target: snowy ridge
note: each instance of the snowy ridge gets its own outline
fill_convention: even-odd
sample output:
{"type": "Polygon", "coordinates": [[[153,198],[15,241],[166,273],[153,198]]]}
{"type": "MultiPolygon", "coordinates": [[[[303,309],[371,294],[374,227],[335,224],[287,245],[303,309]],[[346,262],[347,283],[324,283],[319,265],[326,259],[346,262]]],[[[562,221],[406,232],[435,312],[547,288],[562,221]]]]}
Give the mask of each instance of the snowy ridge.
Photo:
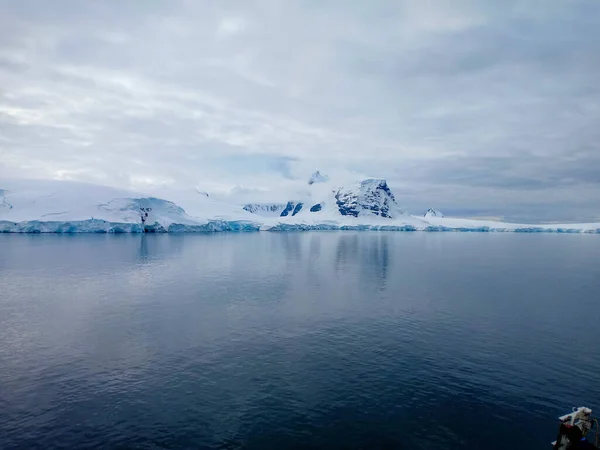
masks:
{"type": "Polygon", "coordinates": [[[273,203],[271,204],[247,204],[243,206],[244,210],[250,213],[265,217],[273,217],[280,216],[283,211],[286,207],[286,203],[273,203]]]}
{"type": "Polygon", "coordinates": [[[311,185],[315,183],[329,182],[329,177],[326,175],[321,174],[319,170],[318,170],[313,173],[309,179],[308,184],[311,185]]]}
{"type": "Polygon", "coordinates": [[[373,215],[388,218],[395,218],[400,217],[403,213],[399,207],[393,194],[388,186],[386,181],[381,179],[368,179],[360,182],[359,187],[339,189],[335,195],[336,202],[338,206],[340,214],[358,217],[360,215],[373,215]]]}
{"type": "Polygon", "coordinates": [[[12,208],[12,205],[7,202],[5,197],[5,193],[6,191],[2,189],[0,189],[0,212],[3,208],[10,209],[12,208]]]}
{"type": "Polygon", "coordinates": [[[385,180],[368,179],[351,188],[333,188],[329,180],[310,185],[311,191],[304,200],[284,204],[278,216],[262,217],[238,206],[217,202],[196,191],[172,192],[174,201],[98,185],[60,181],[3,181],[0,190],[0,232],[25,233],[114,233],[252,231],[351,230],[408,231],[531,232],[584,233],[600,233],[600,223],[531,225],[451,218],[445,218],[437,212],[420,216],[411,216],[402,212],[385,180]]]}
{"type": "Polygon", "coordinates": [[[424,217],[439,217],[443,218],[444,216],[441,212],[432,208],[429,208],[425,214],[424,217]]]}
{"type": "Polygon", "coordinates": [[[279,217],[294,216],[302,210],[304,203],[296,201],[291,201],[281,204],[248,204],[243,207],[245,211],[264,217],[279,217]]]}
{"type": "Polygon", "coordinates": [[[29,233],[50,232],[133,232],[204,231],[239,230],[248,229],[257,230],[261,224],[253,222],[253,216],[239,208],[233,206],[220,204],[197,192],[178,193],[181,202],[186,206],[187,210],[174,202],[154,197],[147,197],[142,194],[90,184],[60,181],[46,181],[30,180],[6,182],[7,188],[3,189],[2,204],[11,206],[0,208],[0,232],[25,232],[29,233]]]}
{"type": "Polygon", "coordinates": [[[275,214],[280,210],[274,205],[245,205],[244,210],[265,217],[307,215],[317,213],[321,216],[351,216],[355,217],[364,216],[377,216],[390,219],[401,217],[403,213],[386,181],[382,179],[367,179],[345,187],[336,186],[331,183],[329,177],[317,171],[308,180],[308,190],[297,195],[302,200],[288,201],[279,214],[275,214]]]}

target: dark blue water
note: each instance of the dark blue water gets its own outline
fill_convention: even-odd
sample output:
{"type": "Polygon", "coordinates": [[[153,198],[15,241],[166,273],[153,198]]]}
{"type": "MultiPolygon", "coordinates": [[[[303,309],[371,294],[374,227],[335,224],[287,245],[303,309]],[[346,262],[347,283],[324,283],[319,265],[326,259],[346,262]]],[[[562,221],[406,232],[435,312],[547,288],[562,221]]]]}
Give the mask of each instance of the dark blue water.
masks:
{"type": "Polygon", "coordinates": [[[510,449],[548,448],[556,433],[556,416],[579,404],[600,408],[600,238],[592,235],[331,232],[134,236],[0,236],[0,449],[16,448],[273,449],[293,448],[510,449]]]}

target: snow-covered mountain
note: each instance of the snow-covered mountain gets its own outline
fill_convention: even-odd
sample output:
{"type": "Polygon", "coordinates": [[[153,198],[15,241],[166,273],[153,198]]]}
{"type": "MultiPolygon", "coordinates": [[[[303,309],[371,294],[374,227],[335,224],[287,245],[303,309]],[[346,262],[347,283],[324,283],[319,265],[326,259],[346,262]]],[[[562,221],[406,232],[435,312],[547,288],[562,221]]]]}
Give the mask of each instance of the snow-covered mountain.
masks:
{"type": "Polygon", "coordinates": [[[443,218],[444,216],[441,212],[430,207],[424,215],[424,217],[439,217],[443,218]]]}
{"type": "Polygon", "coordinates": [[[308,181],[308,184],[311,185],[315,183],[329,182],[329,177],[326,175],[321,174],[319,170],[316,170],[311,176],[308,181]]]}
{"type": "Polygon", "coordinates": [[[153,232],[176,231],[216,231],[222,229],[236,229],[246,227],[257,230],[261,224],[254,221],[255,217],[238,207],[219,203],[194,190],[172,192],[177,199],[177,204],[171,201],[139,193],[109,187],[70,181],[14,180],[2,180],[3,187],[0,201],[0,232],[153,232]]]}
{"type": "Polygon", "coordinates": [[[461,219],[444,218],[438,211],[431,210],[426,216],[411,216],[402,212],[386,182],[378,179],[370,179],[340,189],[327,180],[308,185],[309,190],[303,193],[301,199],[276,206],[267,206],[261,210],[273,212],[272,217],[265,217],[233,205],[216,201],[196,190],[166,191],[161,197],[90,184],[64,181],[2,180],[0,186],[0,232],[55,233],[99,232],[186,232],[271,230],[276,231],[311,230],[347,230],[448,231],[568,232],[600,233],[600,223],[532,225],[461,219]]]}
{"type": "Polygon", "coordinates": [[[332,184],[328,176],[317,171],[311,175],[308,183],[309,187],[308,191],[297,194],[302,200],[290,201],[284,206],[280,204],[250,204],[243,206],[246,211],[259,215],[269,217],[278,216],[283,217],[314,213],[327,214],[337,216],[377,216],[385,218],[399,218],[403,213],[386,181],[382,179],[368,179],[346,187],[340,187],[332,184]]]}
{"type": "Polygon", "coordinates": [[[294,216],[302,210],[304,203],[300,201],[290,201],[286,203],[258,204],[248,204],[243,206],[243,209],[248,212],[264,217],[279,217],[294,216]]]}
{"type": "Polygon", "coordinates": [[[339,188],[335,194],[336,205],[337,204],[340,215],[348,215],[356,217],[360,215],[374,215],[386,218],[395,218],[399,217],[404,213],[398,205],[394,196],[385,180],[381,179],[369,179],[361,181],[359,185],[348,188],[339,188]]]}
{"type": "Polygon", "coordinates": [[[268,204],[254,203],[252,204],[247,204],[243,206],[244,210],[250,213],[256,214],[260,216],[267,217],[279,217],[286,207],[286,203],[272,203],[268,204]]]}
{"type": "Polygon", "coordinates": [[[5,195],[5,191],[4,189],[0,189],[0,210],[4,209],[2,208],[6,208],[8,209],[12,208],[12,204],[11,206],[6,200],[5,195]]]}

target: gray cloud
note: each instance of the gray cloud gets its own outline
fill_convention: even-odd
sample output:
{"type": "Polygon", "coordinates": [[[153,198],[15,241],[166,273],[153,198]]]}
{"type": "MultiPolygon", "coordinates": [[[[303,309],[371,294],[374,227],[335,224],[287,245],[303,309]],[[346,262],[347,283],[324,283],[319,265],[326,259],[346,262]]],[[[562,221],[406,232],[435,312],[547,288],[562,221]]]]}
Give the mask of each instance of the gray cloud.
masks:
{"type": "Polygon", "coordinates": [[[106,2],[0,0],[0,175],[76,179],[134,188],[202,186],[223,193],[268,196],[269,186],[277,198],[298,188],[315,167],[345,177],[386,176],[405,205],[417,211],[433,205],[455,214],[504,216],[516,220],[600,220],[600,88],[597,81],[600,70],[600,3],[594,0],[426,2],[419,0],[359,2],[267,1],[191,1],[106,2]]]}

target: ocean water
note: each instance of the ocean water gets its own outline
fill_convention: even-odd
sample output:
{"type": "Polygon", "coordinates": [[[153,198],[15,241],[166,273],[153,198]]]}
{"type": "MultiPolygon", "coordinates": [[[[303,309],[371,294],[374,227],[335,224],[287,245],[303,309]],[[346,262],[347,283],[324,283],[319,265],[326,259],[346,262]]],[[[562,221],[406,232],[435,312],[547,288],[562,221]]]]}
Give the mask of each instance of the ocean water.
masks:
{"type": "Polygon", "coordinates": [[[556,417],[581,404],[600,411],[600,238],[595,235],[361,232],[336,232],[118,236],[0,235],[0,449],[48,449],[61,448],[218,449],[385,448],[408,449],[544,449],[556,437],[556,417]]]}

